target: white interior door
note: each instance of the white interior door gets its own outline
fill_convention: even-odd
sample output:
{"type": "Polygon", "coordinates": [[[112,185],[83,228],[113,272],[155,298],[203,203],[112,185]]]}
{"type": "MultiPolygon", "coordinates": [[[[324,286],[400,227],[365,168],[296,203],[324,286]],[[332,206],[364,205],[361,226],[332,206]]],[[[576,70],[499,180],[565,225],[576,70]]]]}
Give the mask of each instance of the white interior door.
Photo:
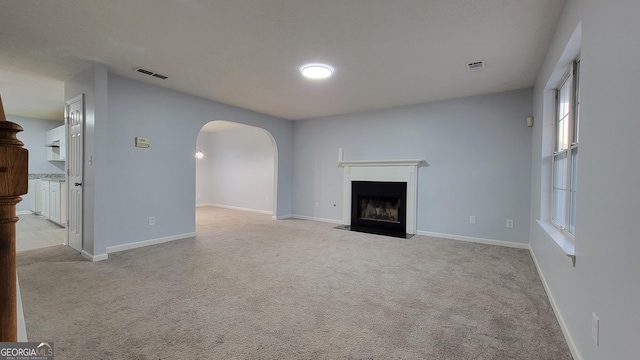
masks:
{"type": "Polygon", "coordinates": [[[82,189],[83,177],[83,147],[84,107],[83,94],[67,102],[66,111],[67,133],[67,173],[68,179],[67,184],[68,190],[67,192],[68,196],[67,207],[68,211],[67,232],[68,245],[78,251],[83,251],[83,245],[82,229],[83,221],[83,193],[82,189]]]}

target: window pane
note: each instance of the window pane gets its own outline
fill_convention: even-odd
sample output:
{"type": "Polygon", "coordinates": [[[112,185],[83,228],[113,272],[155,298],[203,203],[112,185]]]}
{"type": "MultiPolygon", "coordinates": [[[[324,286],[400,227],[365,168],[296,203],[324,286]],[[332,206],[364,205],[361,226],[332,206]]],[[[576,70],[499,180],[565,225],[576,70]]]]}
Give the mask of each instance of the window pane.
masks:
{"type": "Polygon", "coordinates": [[[578,152],[578,148],[574,148],[571,152],[571,183],[570,194],[571,192],[569,208],[570,212],[569,227],[569,231],[571,234],[575,234],[575,212],[576,204],[577,182],[577,174],[578,152]]]}
{"type": "Polygon", "coordinates": [[[571,93],[570,95],[572,77],[569,77],[561,86],[558,90],[557,97],[558,104],[557,105],[556,132],[557,139],[556,150],[558,152],[568,149],[570,136],[571,136],[570,131],[573,132],[573,129],[570,128],[569,117],[571,110],[571,93]]]}
{"type": "Polygon", "coordinates": [[[580,78],[579,73],[580,75],[580,61],[575,63],[576,68],[575,81],[576,81],[575,88],[575,92],[576,104],[574,117],[573,124],[573,142],[578,144],[579,134],[579,125],[580,103],[580,83],[579,85],[580,78]]]}
{"type": "Polygon", "coordinates": [[[553,188],[553,213],[552,217],[560,226],[566,227],[566,201],[567,189],[566,190],[567,183],[567,152],[562,153],[554,156],[554,165],[553,188]]]}

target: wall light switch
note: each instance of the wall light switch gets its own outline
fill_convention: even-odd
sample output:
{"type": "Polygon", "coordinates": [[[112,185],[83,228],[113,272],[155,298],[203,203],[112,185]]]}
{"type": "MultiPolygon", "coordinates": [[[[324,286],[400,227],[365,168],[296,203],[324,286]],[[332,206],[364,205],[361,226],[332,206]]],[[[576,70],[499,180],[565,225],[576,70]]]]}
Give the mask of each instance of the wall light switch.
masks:
{"type": "Polygon", "coordinates": [[[476,216],[470,216],[469,219],[469,223],[472,224],[476,224],[476,216]]]}
{"type": "Polygon", "coordinates": [[[151,216],[153,217],[149,217],[149,221],[148,222],[150,226],[155,225],[155,217],[151,216]]]}
{"type": "Polygon", "coordinates": [[[527,117],[526,120],[526,125],[529,127],[533,127],[534,125],[534,118],[532,117],[527,117]]]}

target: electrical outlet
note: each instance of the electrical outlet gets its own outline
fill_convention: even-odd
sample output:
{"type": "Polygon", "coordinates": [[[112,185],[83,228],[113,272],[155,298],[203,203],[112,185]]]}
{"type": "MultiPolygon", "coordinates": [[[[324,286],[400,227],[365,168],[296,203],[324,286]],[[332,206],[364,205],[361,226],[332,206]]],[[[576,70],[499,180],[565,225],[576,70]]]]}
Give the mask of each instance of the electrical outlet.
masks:
{"type": "Polygon", "coordinates": [[[595,313],[592,313],[592,326],[591,324],[592,337],[596,345],[599,346],[599,320],[595,313]]]}
{"type": "Polygon", "coordinates": [[[150,226],[155,225],[155,217],[151,216],[152,217],[149,217],[148,223],[150,226]]]}
{"type": "Polygon", "coordinates": [[[513,219],[507,219],[506,222],[506,227],[508,228],[512,228],[514,227],[514,223],[513,219]]]}
{"type": "Polygon", "coordinates": [[[318,208],[319,208],[320,204],[319,202],[315,202],[315,207],[318,208]]]}
{"type": "Polygon", "coordinates": [[[469,223],[472,224],[476,224],[476,216],[470,216],[469,219],[469,223]]]}

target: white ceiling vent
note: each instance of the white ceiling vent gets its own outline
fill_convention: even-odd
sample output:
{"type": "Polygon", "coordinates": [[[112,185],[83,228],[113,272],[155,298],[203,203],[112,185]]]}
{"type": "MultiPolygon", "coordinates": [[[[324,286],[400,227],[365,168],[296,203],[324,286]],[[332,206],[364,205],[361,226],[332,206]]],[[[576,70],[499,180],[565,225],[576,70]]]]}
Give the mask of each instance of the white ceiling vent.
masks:
{"type": "Polygon", "coordinates": [[[134,70],[140,73],[158,78],[163,80],[168,78],[169,77],[158,73],[155,73],[149,70],[142,68],[137,68],[134,70]]]}
{"type": "Polygon", "coordinates": [[[476,62],[471,62],[467,64],[467,69],[470,71],[480,70],[485,68],[485,66],[484,61],[474,61],[476,62]]]}

